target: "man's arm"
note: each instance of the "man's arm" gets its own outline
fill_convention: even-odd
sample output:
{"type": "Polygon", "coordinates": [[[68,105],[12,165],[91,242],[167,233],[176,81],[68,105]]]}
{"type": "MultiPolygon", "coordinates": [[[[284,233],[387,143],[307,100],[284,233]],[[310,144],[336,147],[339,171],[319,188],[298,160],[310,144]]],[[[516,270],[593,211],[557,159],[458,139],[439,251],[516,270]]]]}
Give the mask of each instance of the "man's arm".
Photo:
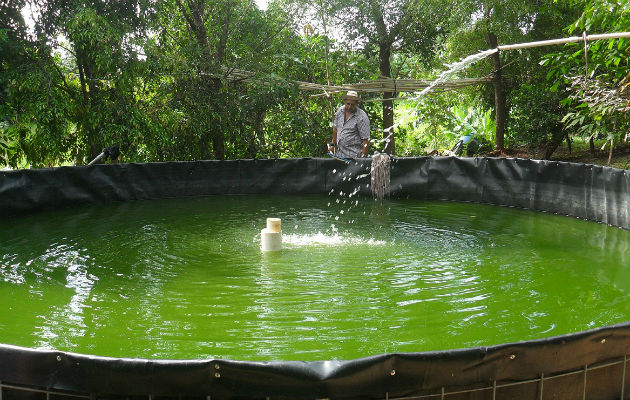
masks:
{"type": "Polygon", "coordinates": [[[333,127],[333,132],[331,144],[330,142],[328,146],[328,151],[332,153],[334,153],[334,147],[337,141],[337,128],[333,127]]]}
{"type": "Polygon", "coordinates": [[[361,150],[361,157],[366,157],[367,155],[370,143],[370,123],[369,119],[365,113],[366,112],[361,111],[362,116],[357,123],[357,126],[361,140],[362,145],[361,150]]]}
{"type": "Polygon", "coordinates": [[[370,140],[368,139],[363,139],[362,142],[361,157],[366,157],[366,155],[367,155],[370,143],[370,140]]]}

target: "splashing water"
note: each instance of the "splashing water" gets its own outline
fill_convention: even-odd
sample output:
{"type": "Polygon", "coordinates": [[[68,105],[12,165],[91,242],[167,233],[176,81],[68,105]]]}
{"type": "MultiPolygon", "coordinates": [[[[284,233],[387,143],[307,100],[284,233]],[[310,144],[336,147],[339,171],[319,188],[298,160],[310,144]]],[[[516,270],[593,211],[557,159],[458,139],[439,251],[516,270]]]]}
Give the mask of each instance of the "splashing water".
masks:
{"type": "MultiPolygon", "coordinates": [[[[385,196],[389,194],[389,170],[390,160],[388,154],[377,154],[373,156],[371,171],[371,185],[373,196],[381,202],[385,196]]],[[[499,51],[495,48],[486,50],[480,52],[469,56],[453,64],[447,65],[448,69],[440,73],[437,79],[415,96],[411,101],[418,101],[441,83],[471,65],[499,51]]],[[[393,125],[384,129],[384,136],[385,148],[391,139],[394,129],[400,125],[400,121],[393,125]]],[[[413,111],[417,116],[418,107],[420,103],[417,103],[413,111]]]]}
{"type": "MultiPolygon", "coordinates": [[[[418,102],[438,85],[444,82],[453,75],[463,70],[469,66],[499,51],[495,48],[482,51],[478,53],[468,56],[453,64],[446,64],[448,69],[440,73],[437,79],[436,79],[428,86],[420,92],[414,97],[409,100],[418,102]]],[[[385,147],[389,143],[390,138],[393,134],[393,130],[402,123],[398,122],[387,128],[383,129],[383,133],[387,133],[384,137],[385,147]]],[[[419,103],[414,108],[413,113],[417,115],[419,103]]]]}
{"type": "Polygon", "coordinates": [[[388,244],[385,241],[372,238],[365,238],[349,235],[343,235],[337,232],[330,234],[319,232],[315,234],[291,234],[283,236],[283,242],[291,247],[292,246],[298,247],[309,246],[353,246],[357,245],[380,246],[388,244]]]}
{"type": "Polygon", "coordinates": [[[390,172],[390,159],[389,154],[381,153],[373,155],[371,167],[371,187],[373,196],[380,201],[389,194],[390,172]]]}
{"type": "Polygon", "coordinates": [[[482,51],[476,54],[471,55],[453,64],[447,65],[449,69],[444,71],[439,75],[437,79],[424,89],[415,97],[411,100],[419,100],[434,88],[434,87],[443,82],[453,75],[461,71],[471,65],[497,52],[499,50],[495,48],[482,51]]]}

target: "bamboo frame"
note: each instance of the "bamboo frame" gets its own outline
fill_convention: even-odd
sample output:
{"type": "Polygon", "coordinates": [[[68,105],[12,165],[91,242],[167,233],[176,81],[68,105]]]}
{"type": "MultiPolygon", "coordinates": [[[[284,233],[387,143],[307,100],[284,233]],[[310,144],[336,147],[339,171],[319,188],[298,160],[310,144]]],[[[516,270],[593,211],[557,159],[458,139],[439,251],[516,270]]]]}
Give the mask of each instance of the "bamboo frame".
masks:
{"type": "MultiPolygon", "coordinates": [[[[334,85],[325,85],[302,81],[290,81],[297,85],[299,90],[306,91],[317,91],[321,93],[311,95],[311,97],[329,97],[334,94],[351,90],[366,93],[389,93],[412,92],[429,87],[437,89],[448,90],[492,82],[491,76],[482,78],[469,78],[457,79],[440,82],[434,85],[434,81],[423,80],[382,78],[350,84],[334,85]]],[[[624,38],[630,38],[630,31],[613,33],[586,35],[557,39],[497,46],[497,51],[506,51],[570,43],[602,40],[624,38]]],[[[225,69],[224,75],[212,74],[203,74],[219,78],[226,78],[232,81],[256,81],[256,74],[252,72],[238,69],[225,69]]]]}

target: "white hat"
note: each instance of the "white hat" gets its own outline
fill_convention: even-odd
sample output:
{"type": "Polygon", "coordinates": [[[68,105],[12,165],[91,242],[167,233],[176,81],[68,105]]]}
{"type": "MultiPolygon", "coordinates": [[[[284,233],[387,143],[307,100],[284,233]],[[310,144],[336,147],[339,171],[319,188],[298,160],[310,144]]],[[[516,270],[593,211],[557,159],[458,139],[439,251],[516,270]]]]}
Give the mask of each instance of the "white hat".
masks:
{"type": "Polygon", "coordinates": [[[348,99],[353,100],[360,100],[360,97],[359,97],[357,92],[355,91],[349,90],[351,91],[347,91],[345,95],[342,96],[343,101],[344,100],[348,99]]]}

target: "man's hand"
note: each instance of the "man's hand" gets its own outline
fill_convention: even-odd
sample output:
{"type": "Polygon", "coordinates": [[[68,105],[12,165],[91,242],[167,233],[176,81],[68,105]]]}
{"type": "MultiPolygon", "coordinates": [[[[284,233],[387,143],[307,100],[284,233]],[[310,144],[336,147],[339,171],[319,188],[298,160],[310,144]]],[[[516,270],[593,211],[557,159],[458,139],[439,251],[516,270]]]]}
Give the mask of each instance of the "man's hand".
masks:
{"type": "Polygon", "coordinates": [[[361,157],[366,157],[367,155],[370,143],[369,139],[363,139],[362,142],[362,146],[361,157]]]}
{"type": "Polygon", "coordinates": [[[334,153],[334,143],[330,142],[328,144],[328,152],[333,153],[334,153]]]}

